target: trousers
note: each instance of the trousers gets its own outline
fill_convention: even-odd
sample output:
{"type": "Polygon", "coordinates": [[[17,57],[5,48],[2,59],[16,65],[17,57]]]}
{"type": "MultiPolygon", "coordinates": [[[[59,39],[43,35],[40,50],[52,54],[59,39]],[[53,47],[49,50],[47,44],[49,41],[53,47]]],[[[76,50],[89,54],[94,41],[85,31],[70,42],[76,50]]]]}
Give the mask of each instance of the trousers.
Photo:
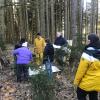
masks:
{"type": "Polygon", "coordinates": [[[82,89],[78,87],[77,90],[77,96],[78,100],[88,100],[86,99],[87,95],[89,96],[89,100],[98,100],[98,92],[94,91],[88,91],[82,90],[82,89]]]}

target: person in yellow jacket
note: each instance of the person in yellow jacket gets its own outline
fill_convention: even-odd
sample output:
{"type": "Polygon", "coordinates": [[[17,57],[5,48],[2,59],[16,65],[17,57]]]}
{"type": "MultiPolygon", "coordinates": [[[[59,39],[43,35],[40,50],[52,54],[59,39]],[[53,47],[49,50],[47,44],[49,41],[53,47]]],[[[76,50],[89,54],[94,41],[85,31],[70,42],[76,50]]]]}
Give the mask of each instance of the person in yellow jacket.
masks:
{"type": "Polygon", "coordinates": [[[77,96],[78,100],[86,100],[86,96],[88,95],[89,96],[89,100],[98,100],[98,91],[100,91],[100,42],[99,37],[95,34],[91,33],[93,34],[89,34],[88,37],[89,43],[85,48],[80,60],[80,61],[76,74],[74,81],[74,85],[77,86],[77,96]]]}
{"type": "Polygon", "coordinates": [[[42,39],[41,33],[37,33],[37,36],[34,41],[34,51],[36,55],[36,61],[37,65],[40,65],[42,62],[43,58],[43,54],[45,46],[45,41],[43,37],[42,39]]]}

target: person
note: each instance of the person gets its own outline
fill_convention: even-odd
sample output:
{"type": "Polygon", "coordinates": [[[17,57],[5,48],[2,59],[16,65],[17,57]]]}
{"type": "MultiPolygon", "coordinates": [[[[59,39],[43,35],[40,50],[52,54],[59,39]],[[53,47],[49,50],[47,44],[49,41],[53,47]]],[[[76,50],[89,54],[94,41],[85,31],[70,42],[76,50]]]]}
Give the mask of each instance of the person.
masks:
{"type": "MultiPolygon", "coordinates": [[[[19,42],[16,44],[15,43],[14,50],[15,50],[22,47],[22,44],[26,42],[26,39],[25,38],[21,38],[19,42]]],[[[17,57],[18,56],[14,55],[14,71],[16,75],[16,67],[17,57]]]]}
{"type": "Polygon", "coordinates": [[[26,42],[21,45],[23,46],[19,48],[14,50],[13,52],[14,53],[12,54],[17,56],[16,67],[16,68],[17,82],[21,82],[23,80],[27,80],[28,78],[28,69],[27,64],[29,64],[31,62],[32,58],[32,53],[27,47],[28,43],[26,42]],[[23,78],[22,76],[23,74],[23,78]]]}
{"type": "Polygon", "coordinates": [[[57,36],[54,43],[55,45],[62,46],[68,43],[67,42],[63,37],[62,38],[61,32],[57,32],[57,36]]]}
{"type": "Polygon", "coordinates": [[[43,37],[42,39],[41,33],[37,33],[37,36],[34,41],[34,52],[36,55],[36,64],[38,65],[42,64],[43,56],[43,54],[45,46],[45,41],[43,37]]]}
{"type": "Polygon", "coordinates": [[[26,42],[26,39],[25,38],[21,38],[19,42],[16,44],[15,45],[14,49],[17,49],[23,46],[21,45],[26,42]]]}
{"type": "Polygon", "coordinates": [[[45,67],[49,78],[51,79],[52,75],[52,65],[54,58],[54,48],[49,39],[46,39],[46,45],[44,49],[44,54],[43,59],[44,57],[43,62],[44,65],[45,63],[45,67]]]}
{"type": "Polygon", "coordinates": [[[86,100],[86,96],[89,95],[89,100],[98,100],[98,91],[100,91],[100,80],[99,82],[100,78],[100,42],[99,38],[96,34],[92,33],[88,35],[88,42],[89,42],[88,44],[85,48],[81,57],[80,61],[76,74],[74,81],[74,85],[77,86],[77,94],[78,100],[86,100]]]}
{"type": "Polygon", "coordinates": [[[54,57],[54,48],[49,39],[45,39],[47,40],[45,41],[46,43],[46,47],[45,45],[43,56],[44,60],[43,62],[44,64],[46,60],[47,61],[49,57],[50,62],[53,63],[54,57]]]}

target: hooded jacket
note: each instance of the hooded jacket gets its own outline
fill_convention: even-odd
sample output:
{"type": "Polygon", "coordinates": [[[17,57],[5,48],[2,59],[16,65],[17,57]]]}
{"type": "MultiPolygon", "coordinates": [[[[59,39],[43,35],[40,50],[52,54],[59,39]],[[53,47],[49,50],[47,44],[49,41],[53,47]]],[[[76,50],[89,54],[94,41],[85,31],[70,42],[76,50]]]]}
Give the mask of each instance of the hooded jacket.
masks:
{"type": "Polygon", "coordinates": [[[94,43],[91,43],[85,47],[85,49],[81,57],[77,72],[74,80],[74,84],[81,88],[82,89],[86,91],[100,91],[100,41],[98,41],[94,43]]]}

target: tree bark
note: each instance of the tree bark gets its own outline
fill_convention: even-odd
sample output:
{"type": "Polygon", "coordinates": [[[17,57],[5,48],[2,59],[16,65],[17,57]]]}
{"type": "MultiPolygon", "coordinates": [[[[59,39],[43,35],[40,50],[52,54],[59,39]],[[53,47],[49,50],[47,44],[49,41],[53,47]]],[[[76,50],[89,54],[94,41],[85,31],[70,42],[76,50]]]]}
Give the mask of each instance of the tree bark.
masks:
{"type": "Polygon", "coordinates": [[[0,9],[1,7],[0,12],[0,37],[3,39],[1,40],[6,40],[4,39],[5,33],[5,29],[4,16],[4,0],[0,0],[0,9]]]}
{"type": "Polygon", "coordinates": [[[96,6],[96,2],[97,1],[93,0],[91,2],[91,13],[90,26],[90,33],[95,33],[95,29],[96,21],[96,16],[95,18],[96,14],[95,10],[96,6]]]}
{"type": "Polygon", "coordinates": [[[40,0],[40,29],[42,34],[45,35],[45,17],[44,10],[45,12],[44,7],[44,0],[40,0]]]}
{"type": "Polygon", "coordinates": [[[71,31],[73,43],[72,44],[73,46],[77,46],[77,20],[76,22],[77,18],[76,20],[77,16],[76,18],[77,14],[77,0],[71,0],[71,31]]]}
{"type": "Polygon", "coordinates": [[[68,19],[67,21],[68,17],[68,12],[67,7],[68,9],[67,5],[68,7],[68,0],[64,0],[64,10],[65,8],[64,13],[64,35],[65,39],[67,39],[67,35],[68,29],[67,31],[68,27],[68,21],[67,23],[68,19]]]}
{"type": "Polygon", "coordinates": [[[51,40],[54,41],[55,35],[54,36],[55,32],[55,28],[54,24],[55,26],[54,17],[54,0],[51,0],[51,40]]]}
{"type": "Polygon", "coordinates": [[[49,24],[50,26],[49,19],[49,13],[48,9],[49,11],[48,6],[48,0],[45,0],[46,4],[46,37],[49,37],[50,34],[49,29],[49,24]]]}

